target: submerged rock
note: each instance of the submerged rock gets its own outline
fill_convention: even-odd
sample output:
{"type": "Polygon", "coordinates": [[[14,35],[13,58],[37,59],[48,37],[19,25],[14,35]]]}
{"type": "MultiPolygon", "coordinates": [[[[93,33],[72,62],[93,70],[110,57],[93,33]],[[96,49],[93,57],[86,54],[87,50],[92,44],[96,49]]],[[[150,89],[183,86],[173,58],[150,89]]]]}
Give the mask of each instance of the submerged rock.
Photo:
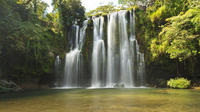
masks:
{"type": "Polygon", "coordinates": [[[122,83],[116,83],[116,85],[115,83],[113,87],[116,88],[124,88],[126,86],[122,83]]]}

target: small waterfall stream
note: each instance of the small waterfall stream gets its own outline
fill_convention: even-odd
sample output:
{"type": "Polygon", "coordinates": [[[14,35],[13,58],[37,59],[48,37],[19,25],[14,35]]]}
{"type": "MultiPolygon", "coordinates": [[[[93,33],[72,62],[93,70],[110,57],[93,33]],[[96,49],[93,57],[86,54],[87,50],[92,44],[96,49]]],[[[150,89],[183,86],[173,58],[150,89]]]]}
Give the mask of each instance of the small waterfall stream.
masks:
{"type": "Polygon", "coordinates": [[[107,51],[107,72],[106,87],[113,87],[113,83],[114,84],[116,79],[115,79],[119,72],[116,70],[119,70],[118,66],[119,64],[118,62],[119,58],[120,57],[115,54],[118,48],[116,47],[118,47],[116,41],[117,37],[116,39],[116,32],[118,32],[117,27],[117,17],[118,13],[116,12],[114,13],[113,13],[109,15],[108,16],[108,28],[107,35],[108,33],[107,42],[108,46],[107,51]]]}
{"type": "Polygon", "coordinates": [[[88,20],[84,21],[83,27],[79,29],[79,26],[75,25],[72,27],[74,32],[75,32],[75,36],[71,37],[72,39],[75,38],[75,42],[71,45],[75,47],[71,49],[69,53],[66,53],[65,62],[64,77],[64,81],[63,83],[64,87],[69,87],[69,88],[73,87],[75,88],[80,86],[79,83],[79,79],[81,70],[80,65],[80,59],[81,61],[80,55],[85,36],[85,33],[87,28],[87,24],[88,20]]]}
{"type": "Polygon", "coordinates": [[[101,87],[103,83],[102,82],[104,79],[105,78],[100,76],[103,76],[105,73],[105,49],[104,40],[102,39],[103,33],[104,18],[102,17],[98,17],[100,18],[94,18],[93,21],[94,30],[93,34],[94,32],[93,39],[93,45],[92,62],[92,80],[91,84],[92,84],[91,86],[96,88],[101,87]]]}
{"type": "Polygon", "coordinates": [[[119,34],[120,48],[119,53],[120,51],[120,68],[121,84],[125,85],[123,86],[125,87],[129,87],[129,88],[134,86],[133,83],[133,76],[132,78],[133,70],[131,69],[136,69],[133,66],[133,60],[132,60],[134,55],[131,52],[130,39],[129,41],[130,37],[129,39],[128,34],[127,30],[128,31],[127,27],[128,23],[127,24],[126,13],[128,12],[124,11],[120,11],[118,14],[119,26],[119,34]]]}
{"type": "Polygon", "coordinates": [[[60,85],[60,77],[62,73],[61,72],[61,61],[59,56],[56,56],[55,63],[54,62],[55,69],[54,70],[56,77],[56,81],[55,85],[58,86],[60,85]]]}

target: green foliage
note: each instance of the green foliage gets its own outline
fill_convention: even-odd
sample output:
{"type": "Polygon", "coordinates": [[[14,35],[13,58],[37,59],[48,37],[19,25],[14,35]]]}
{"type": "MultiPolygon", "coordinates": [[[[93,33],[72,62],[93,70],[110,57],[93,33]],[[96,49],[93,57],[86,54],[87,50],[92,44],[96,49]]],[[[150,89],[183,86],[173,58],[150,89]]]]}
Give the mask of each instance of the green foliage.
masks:
{"type": "Polygon", "coordinates": [[[199,26],[199,13],[200,15],[199,10],[197,3],[198,5],[200,2],[196,0],[187,0],[189,1],[183,0],[166,0],[162,1],[160,0],[156,0],[153,5],[150,5],[143,14],[144,16],[145,14],[146,19],[142,19],[144,18],[139,15],[141,20],[143,21],[143,25],[145,25],[145,28],[141,27],[140,26],[138,32],[142,31],[146,33],[142,35],[145,39],[145,44],[147,49],[148,48],[153,58],[152,59],[158,58],[159,56],[168,55],[169,53],[170,58],[173,59],[179,59],[180,61],[185,60],[191,57],[197,56],[199,51],[199,26]]]}
{"type": "Polygon", "coordinates": [[[100,6],[96,8],[96,9],[91,11],[87,13],[86,12],[86,16],[99,16],[100,15],[101,16],[109,14],[109,13],[117,11],[117,9],[112,5],[103,5],[105,6],[100,6]]]}
{"type": "MultiPolygon", "coordinates": [[[[49,23],[50,19],[43,16],[45,12],[45,5],[38,6],[37,11],[41,9],[44,10],[37,14],[33,11],[32,7],[28,8],[26,3],[21,3],[23,4],[18,3],[14,0],[2,0],[0,6],[1,9],[0,14],[0,63],[0,67],[2,70],[3,77],[7,79],[17,81],[15,82],[22,83],[27,81],[31,81],[39,84],[41,80],[42,80],[52,77],[52,71],[54,55],[54,50],[61,46],[56,46],[55,42],[56,43],[58,39],[58,34],[52,30],[54,26],[49,23]]],[[[43,82],[46,83],[51,80],[47,80],[43,82]]],[[[37,5],[43,2],[39,1],[37,5]]]]}
{"type": "Polygon", "coordinates": [[[52,12],[47,14],[46,17],[44,21],[48,24],[48,26],[54,33],[58,34],[62,34],[62,29],[60,29],[59,16],[59,12],[55,11],[57,12],[52,12]]]}
{"type": "Polygon", "coordinates": [[[194,9],[192,8],[199,9],[200,9],[200,1],[198,0],[188,0],[188,1],[189,6],[187,7],[194,9]]]}
{"type": "Polygon", "coordinates": [[[17,4],[19,4],[23,6],[27,9],[28,9],[36,15],[38,15],[36,16],[40,19],[44,18],[44,14],[46,9],[48,6],[48,4],[40,0],[17,0],[17,4]]]}
{"type": "Polygon", "coordinates": [[[159,35],[160,37],[158,40],[154,39],[156,40],[152,41],[151,49],[155,56],[159,54],[160,53],[167,53],[169,54],[171,59],[178,58],[180,61],[189,58],[189,57],[197,55],[198,51],[200,47],[198,44],[199,44],[199,37],[200,39],[199,30],[199,19],[200,10],[193,9],[189,9],[185,14],[173,17],[167,19],[168,23],[168,24],[165,25],[159,35]],[[157,42],[158,44],[156,45],[155,43],[157,42]]]}
{"type": "Polygon", "coordinates": [[[77,24],[81,25],[82,23],[85,19],[85,9],[82,5],[80,0],[53,0],[54,10],[59,16],[58,15],[58,19],[60,24],[60,29],[64,30],[63,31],[70,28],[72,25],[77,23],[77,24]]]}
{"type": "MultiPolygon", "coordinates": [[[[40,0],[0,0],[0,67],[2,70],[3,77],[14,80],[18,82],[24,82],[30,80],[37,82],[42,82],[46,79],[53,76],[52,74],[53,60],[56,55],[60,55],[64,58],[64,54],[67,50],[68,33],[72,25],[75,24],[81,25],[85,17],[85,10],[80,0],[53,0],[54,10],[52,13],[46,14],[45,11],[48,5],[40,0]]],[[[135,10],[136,16],[136,36],[142,52],[145,52],[145,59],[148,65],[146,66],[151,66],[151,64],[159,67],[165,69],[165,71],[175,73],[176,69],[179,71],[178,60],[182,62],[187,70],[181,70],[183,71],[192,72],[187,74],[196,73],[197,69],[185,66],[186,65],[198,66],[200,58],[199,56],[200,52],[200,0],[151,0],[147,3],[142,0],[119,0],[123,5],[119,8],[114,7],[112,4],[98,7],[97,9],[86,14],[86,16],[103,16],[115,11],[124,10],[135,10]]],[[[87,50],[84,55],[89,59],[89,49],[93,46],[89,46],[91,43],[92,27],[89,28],[90,32],[87,35],[86,45],[83,49],[87,50]]],[[[92,26],[92,20],[88,22],[92,26]]]]}
{"type": "Polygon", "coordinates": [[[59,33],[64,39],[61,45],[66,46],[63,48],[67,51],[68,51],[70,47],[67,45],[69,45],[68,42],[69,41],[71,37],[68,36],[68,32],[69,32],[72,26],[72,25],[76,24],[80,26],[81,26],[83,22],[85,19],[85,9],[82,5],[80,0],[53,0],[54,10],[54,15],[52,14],[47,16],[54,20],[55,22],[54,21],[55,28],[53,30],[59,33]]]}
{"type": "Polygon", "coordinates": [[[2,71],[2,77],[9,80],[12,80],[18,83],[32,82],[41,84],[42,83],[50,83],[53,79],[53,75],[54,59],[56,55],[61,55],[65,54],[66,48],[66,38],[64,37],[68,31],[72,24],[81,24],[84,19],[84,8],[81,4],[80,0],[54,0],[54,12],[47,14],[46,13],[47,4],[39,0],[1,0],[0,3],[0,63],[0,67],[2,71]]]}
{"type": "Polygon", "coordinates": [[[161,21],[165,16],[167,12],[166,10],[166,6],[165,5],[159,8],[157,9],[159,10],[157,10],[150,15],[151,21],[154,22],[161,21]]]}
{"type": "Polygon", "coordinates": [[[172,88],[182,89],[189,88],[191,82],[188,80],[184,78],[177,78],[173,79],[170,79],[167,83],[168,86],[172,88]]]}
{"type": "Polygon", "coordinates": [[[85,18],[84,17],[85,13],[85,9],[81,4],[80,0],[64,0],[61,5],[60,4],[61,9],[62,23],[64,27],[71,27],[73,24],[78,23],[80,25],[81,25],[85,18]]]}
{"type": "Polygon", "coordinates": [[[136,5],[146,5],[147,3],[147,1],[145,0],[118,0],[118,3],[121,4],[130,6],[138,4],[136,5]]]}
{"type": "Polygon", "coordinates": [[[153,81],[156,77],[168,79],[170,77],[168,71],[172,74],[177,74],[187,76],[187,74],[191,74],[190,77],[197,77],[200,71],[197,67],[200,65],[200,34],[199,24],[200,14],[199,10],[200,4],[200,0],[150,0],[147,4],[145,8],[138,6],[135,11],[136,15],[136,37],[140,45],[140,49],[146,53],[145,58],[147,69],[148,74],[149,72],[149,80],[151,77],[153,81]],[[162,73],[164,75],[158,75],[162,73]],[[156,72],[160,71],[161,73],[156,72]]]}
{"type": "Polygon", "coordinates": [[[182,10],[184,12],[187,8],[187,4],[186,0],[163,0],[165,1],[159,0],[155,0],[155,1],[154,5],[148,7],[147,10],[148,15],[153,23],[156,25],[158,25],[157,27],[161,26],[159,25],[163,25],[167,22],[164,20],[170,17],[178,15],[182,10]]]}

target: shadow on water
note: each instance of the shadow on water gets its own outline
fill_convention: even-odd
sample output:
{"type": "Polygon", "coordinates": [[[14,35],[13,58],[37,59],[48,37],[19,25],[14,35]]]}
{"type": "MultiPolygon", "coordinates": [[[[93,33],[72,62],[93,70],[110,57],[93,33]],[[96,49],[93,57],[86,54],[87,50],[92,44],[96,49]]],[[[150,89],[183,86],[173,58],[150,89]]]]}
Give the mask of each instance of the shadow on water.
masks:
{"type": "Polygon", "coordinates": [[[61,93],[68,92],[75,90],[76,89],[34,89],[32,90],[23,90],[18,92],[14,92],[4,93],[0,94],[0,101],[4,101],[13,99],[17,99],[30,98],[44,96],[52,95],[61,93]]]}
{"type": "Polygon", "coordinates": [[[71,89],[43,89],[25,90],[17,92],[4,93],[0,94],[0,101],[4,101],[4,100],[24,98],[35,97],[52,95],[59,94],[68,94],[66,93],[73,94],[83,94],[92,95],[105,94],[109,95],[120,94],[128,93],[135,94],[147,94],[152,95],[150,94],[156,95],[156,94],[172,96],[183,95],[181,96],[187,95],[191,95],[189,94],[196,95],[200,95],[200,91],[196,90],[190,90],[170,89],[162,89],[144,88],[95,88],[91,89],[85,88],[80,88],[76,89],[75,88],[71,89]]]}

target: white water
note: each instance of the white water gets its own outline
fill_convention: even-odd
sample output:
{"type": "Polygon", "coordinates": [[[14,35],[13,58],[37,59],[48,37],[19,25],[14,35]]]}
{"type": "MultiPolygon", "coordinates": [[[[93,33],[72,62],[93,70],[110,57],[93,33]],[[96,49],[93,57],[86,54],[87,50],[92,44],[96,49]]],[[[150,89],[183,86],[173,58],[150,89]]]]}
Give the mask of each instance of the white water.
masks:
{"type": "Polygon", "coordinates": [[[55,63],[54,62],[55,69],[56,81],[55,85],[58,86],[59,86],[60,79],[61,73],[61,61],[59,56],[56,56],[55,63]]]}
{"type": "Polygon", "coordinates": [[[65,73],[64,78],[65,80],[64,83],[65,81],[64,86],[67,87],[78,87],[78,80],[80,68],[79,64],[80,58],[80,49],[79,51],[77,47],[76,49],[72,50],[68,53],[66,54],[65,63],[65,70],[64,75],[65,73]]]}
{"type": "Polygon", "coordinates": [[[106,76],[107,74],[106,86],[109,87],[113,87],[113,86],[115,82],[115,75],[117,75],[117,71],[115,71],[119,68],[116,68],[117,57],[115,54],[116,50],[117,50],[116,39],[116,34],[115,34],[117,31],[117,20],[116,18],[118,13],[113,13],[109,15],[108,16],[108,29],[107,33],[108,35],[107,42],[108,46],[107,51],[107,72],[106,76]]]}
{"type": "MultiPolygon", "coordinates": [[[[135,37],[135,15],[132,11],[130,15],[129,13],[130,22],[128,24],[128,20],[127,18],[128,16],[127,11],[120,11],[118,12],[112,13],[108,16],[107,37],[107,56],[106,75],[106,79],[101,79],[100,81],[100,77],[102,77],[101,71],[99,67],[99,63],[103,61],[104,63],[104,60],[98,59],[98,56],[101,56],[105,54],[99,51],[98,43],[96,42],[102,42],[103,44],[102,36],[98,41],[94,41],[93,54],[92,71],[93,69],[92,80],[92,87],[103,87],[101,86],[108,88],[119,87],[132,88],[138,86],[143,86],[145,69],[144,62],[144,54],[140,53],[139,51],[139,47],[137,41],[135,37]],[[128,29],[130,29],[130,32],[128,32],[128,29]]],[[[102,30],[106,27],[101,27],[102,23],[99,23],[99,17],[94,19],[94,34],[97,34],[102,35],[101,32],[99,33],[95,30],[99,29],[102,30]]],[[[94,35],[94,39],[95,39],[100,36],[94,35]]]]}
{"type": "Polygon", "coordinates": [[[81,60],[80,55],[81,51],[85,36],[85,34],[87,26],[87,21],[85,21],[82,28],[79,31],[79,26],[75,25],[73,27],[75,30],[75,35],[72,35],[71,39],[75,38],[75,42],[72,44],[76,44],[71,46],[75,46],[75,48],[71,48],[73,49],[68,53],[66,53],[65,61],[64,78],[63,86],[66,87],[71,88],[75,88],[80,86],[79,83],[79,79],[81,70],[80,61],[81,60]]]}
{"type": "Polygon", "coordinates": [[[133,55],[131,52],[130,43],[127,30],[128,31],[127,27],[128,23],[127,22],[126,15],[127,11],[121,11],[119,12],[110,14],[109,16],[108,25],[108,50],[107,55],[108,53],[107,72],[107,80],[106,87],[119,87],[117,86],[129,88],[134,87],[133,81],[133,77],[132,76],[134,75],[132,69],[136,69],[133,66],[133,55]],[[118,35],[116,35],[116,32],[118,32],[118,35]]]}
{"type": "MultiPolygon", "coordinates": [[[[135,34],[135,16],[134,12],[121,11],[112,13],[107,16],[107,21],[105,21],[105,17],[93,17],[93,40],[92,44],[93,46],[92,52],[91,56],[92,58],[88,60],[91,64],[90,70],[91,72],[91,78],[87,77],[89,81],[91,80],[90,88],[112,88],[117,87],[132,88],[144,86],[145,78],[145,69],[144,54],[139,51],[139,46],[135,34]]],[[[81,54],[82,56],[81,50],[85,40],[86,31],[87,27],[87,20],[81,29],[79,26],[74,25],[74,32],[71,38],[74,38],[74,42],[72,42],[72,47],[69,53],[66,53],[65,63],[63,87],[66,88],[74,88],[83,87],[80,84],[80,75],[83,69],[80,64],[81,60],[81,54]]],[[[83,67],[87,68],[90,65],[84,65],[83,67]]],[[[86,73],[85,76],[90,76],[90,73],[86,73]]]]}
{"type": "Polygon", "coordinates": [[[125,85],[124,86],[124,87],[128,87],[129,88],[134,86],[133,81],[133,76],[132,78],[133,73],[132,69],[136,69],[133,66],[133,54],[131,54],[131,50],[129,38],[128,39],[127,21],[126,16],[125,16],[127,12],[125,11],[121,11],[118,13],[119,17],[118,15],[119,21],[119,29],[120,51],[120,67],[121,73],[120,71],[121,79],[121,84],[125,85]]]}
{"type": "Polygon", "coordinates": [[[93,39],[93,45],[92,62],[92,78],[91,87],[97,88],[101,87],[103,83],[101,82],[104,80],[105,80],[103,76],[105,73],[105,47],[103,39],[102,40],[103,34],[104,18],[102,17],[98,18],[94,18],[93,21],[94,26],[93,39]]]}

